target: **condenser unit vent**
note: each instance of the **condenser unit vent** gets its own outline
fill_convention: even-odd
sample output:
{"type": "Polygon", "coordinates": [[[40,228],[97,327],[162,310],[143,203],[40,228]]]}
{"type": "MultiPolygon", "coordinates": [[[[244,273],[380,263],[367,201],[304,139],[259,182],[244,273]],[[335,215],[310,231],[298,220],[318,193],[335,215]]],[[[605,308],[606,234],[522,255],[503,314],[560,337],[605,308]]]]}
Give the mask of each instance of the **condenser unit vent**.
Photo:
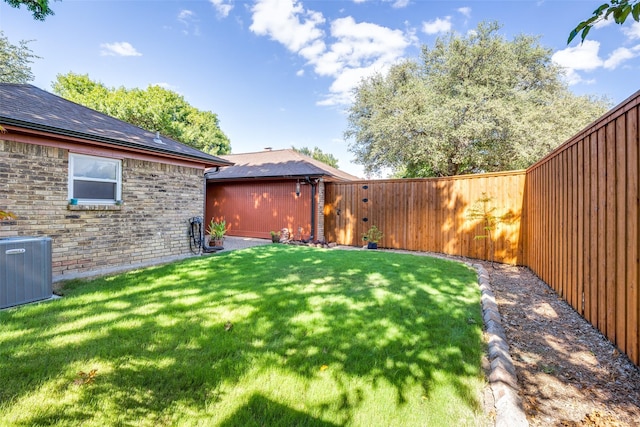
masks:
{"type": "Polygon", "coordinates": [[[51,237],[12,237],[0,239],[0,309],[50,298],[52,294],[52,269],[51,262],[52,258],[51,243],[51,237]]]}

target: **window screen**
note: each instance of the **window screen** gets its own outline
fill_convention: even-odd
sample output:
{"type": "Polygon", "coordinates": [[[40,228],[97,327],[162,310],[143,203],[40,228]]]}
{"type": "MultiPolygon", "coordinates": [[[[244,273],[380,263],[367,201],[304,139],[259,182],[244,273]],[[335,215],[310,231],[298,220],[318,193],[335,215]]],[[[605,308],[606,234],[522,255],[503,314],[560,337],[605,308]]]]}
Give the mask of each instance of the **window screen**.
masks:
{"type": "Polygon", "coordinates": [[[114,203],[121,198],[121,160],[74,154],[70,154],[69,165],[69,199],[77,199],[79,203],[114,203]]]}

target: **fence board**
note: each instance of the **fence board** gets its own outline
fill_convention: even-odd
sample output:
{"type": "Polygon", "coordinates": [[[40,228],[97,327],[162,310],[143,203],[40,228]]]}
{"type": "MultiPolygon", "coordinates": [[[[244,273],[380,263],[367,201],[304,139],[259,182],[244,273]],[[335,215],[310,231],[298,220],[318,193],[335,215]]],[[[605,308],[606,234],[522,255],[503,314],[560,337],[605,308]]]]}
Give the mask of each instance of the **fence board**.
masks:
{"type": "Polygon", "coordinates": [[[615,280],[616,276],[615,265],[615,254],[616,218],[615,169],[616,165],[615,152],[615,123],[611,122],[606,125],[605,139],[606,151],[606,165],[605,169],[606,183],[605,205],[606,219],[606,249],[605,253],[606,271],[605,283],[606,291],[606,331],[605,335],[613,342],[615,342],[615,280]]]}
{"type": "Polygon", "coordinates": [[[550,286],[561,295],[561,282],[562,270],[561,253],[563,240],[562,235],[562,228],[561,228],[563,216],[561,191],[562,187],[562,153],[560,153],[558,162],[553,162],[553,165],[555,178],[554,193],[554,206],[558,207],[559,211],[557,215],[552,216],[554,224],[554,236],[555,240],[552,245],[553,257],[553,271],[554,275],[550,286]]]}
{"type": "Polygon", "coordinates": [[[591,246],[591,284],[590,307],[590,317],[589,319],[594,326],[598,327],[598,283],[599,277],[598,273],[599,269],[599,254],[600,242],[598,233],[599,217],[600,212],[598,202],[598,146],[597,142],[598,138],[596,132],[590,136],[591,158],[591,180],[592,184],[591,191],[591,232],[590,236],[592,241],[591,246]]]}
{"type": "Polygon", "coordinates": [[[583,168],[584,186],[582,190],[583,198],[583,207],[584,225],[582,233],[583,241],[582,249],[583,257],[583,309],[581,314],[589,320],[590,284],[591,280],[590,273],[591,260],[590,255],[591,238],[590,234],[591,214],[591,206],[590,202],[591,188],[590,170],[591,166],[590,143],[590,139],[587,135],[582,141],[580,145],[583,149],[583,157],[584,163],[583,168]]]}
{"type": "Polygon", "coordinates": [[[578,234],[579,222],[581,215],[578,200],[578,194],[579,190],[578,183],[578,171],[582,166],[578,161],[578,146],[573,146],[571,150],[571,165],[572,183],[571,187],[572,201],[570,206],[571,226],[571,254],[569,258],[570,264],[570,277],[569,284],[571,288],[571,297],[572,305],[577,311],[581,310],[582,301],[581,282],[578,278],[578,272],[581,261],[578,252],[578,234]]]}
{"type": "Polygon", "coordinates": [[[616,161],[615,165],[616,197],[616,226],[615,245],[616,243],[615,270],[616,274],[614,286],[615,286],[615,299],[616,303],[614,307],[615,321],[615,343],[621,348],[626,348],[626,258],[625,253],[627,236],[626,231],[626,205],[627,201],[626,182],[626,121],[624,115],[617,118],[615,124],[615,151],[616,161]]]}
{"type": "Polygon", "coordinates": [[[570,238],[569,231],[569,223],[568,216],[570,191],[568,158],[570,149],[562,151],[562,159],[559,166],[562,179],[560,184],[561,186],[560,190],[562,211],[561,214],[561,238],[559,250],[560,250],[560,261],[563,268],[558,268],[560,275],[560,282],[559,287],[560,291],[560,295],[570,302],[567,283],[568,273],[570,269],[568,268],[569,242],[570,238]]]}
{"type": "Polygon", "coordinates": [[[576,205],[577,210],[575,214],[577,218],[575,233],[575,253],[576,261],[575,265],[576,283],[576,305],[574,305],[579,313],[584,316],[584,246],[584,190],[585,186],[584,179],[584,143],[577,145],[576,162],[576,205]]]}
{"type": "Polygon", "coordinates": [[[639,152],[638,147],[640,141],[638,125],[639,117],[639,109],[630,111],[627,115],[626,127],[626,168],[627,186],[626,191],[628,199],[626,207],[627,211],[627,236],[625,252],[627,265],[626,276],[627,290],[626,297],[626,310],[627,316],[626,333],[626,353],[635,364],[640,365],[640,337],[639,333],[640,313],[640,297],[638,289],[639,262],[638,258],[639,254],[638,249],[639,242],[638,235],[639,231],[638,227],[639,217],[638,200],[639,202],[638,186],[639,152]]]}

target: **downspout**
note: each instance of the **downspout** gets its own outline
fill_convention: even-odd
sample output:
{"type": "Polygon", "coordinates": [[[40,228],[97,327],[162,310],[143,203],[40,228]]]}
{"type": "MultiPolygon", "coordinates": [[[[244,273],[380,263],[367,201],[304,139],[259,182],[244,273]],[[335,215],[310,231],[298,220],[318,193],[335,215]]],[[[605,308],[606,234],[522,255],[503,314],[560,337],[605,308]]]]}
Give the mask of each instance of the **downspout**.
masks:
{"type": "Polygon", "coordinates": [[[306,180],[311,186],[311,222],[310,240],[312,243],[314,239],[315,229],[315,202],[316,188],[317,182],[315,183],[307,177],[306,176],[306,180]]]}
{"type": "Polygon", "coordinates": [[[202,210],[203,223],[206,223],[207,200],[207,175],[205,172],[204,176],[203,195],[203,212],[202,210]]]}
{"type": "Polygon", "coordinates": [[[214,175],[219,173],[220,172],[220,168],[221,167],[217,166],[211,169],[213,170],[209,172],[205,172],[204,177],[204,200],[203,221],[203,225],[208,223],[208,219],[207,219],[208,197],[207,199],[208,193],[208,180],[211,175],[214,175]]]}

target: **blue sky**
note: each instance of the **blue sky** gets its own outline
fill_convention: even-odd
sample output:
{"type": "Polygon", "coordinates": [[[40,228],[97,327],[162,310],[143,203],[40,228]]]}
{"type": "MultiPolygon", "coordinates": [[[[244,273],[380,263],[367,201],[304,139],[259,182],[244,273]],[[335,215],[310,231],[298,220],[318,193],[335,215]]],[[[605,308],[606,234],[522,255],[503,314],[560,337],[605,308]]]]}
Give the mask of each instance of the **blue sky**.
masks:
{"type": "Polygon", "coordinates": [[[566,68],[566,79],[575,94],[607,95],[615,104],[621,102],[640,88],[640,24],[631,21],[623,26],[605,23],[592,31],[586,43],[566,45],[568,33],[581,20],[589,16],[602,0],[539,1],[321,0],[194,0],[188,1],[65,0],[49,2],[55,13],[43,22],[33,20],[26,8],[16,9],[0,1],[0,27],[11,43],[16,44],[21,40],[34,40],[28,45],[40,58],[31,65],[35,78],[34,85],[50,91],[57,74],[81,73],[110,87],[145,88],[151,84],[158,84],[181,94],[194,107],[219,114],[221,128],[230,138],[233,153],[260,151],[264,148],[317,147],[338,157],[340,169],[362,177],[362,167],[353,163],[353,157],[343,136],[351,90],[361,78],[375,72],[383,72],[392,64],[404,58],[417,58],[421,44],[432,45],[435,39],[450,30],[465,34],[483,21],[496,20],[503,25],[501,32],[508,40],[520,33],[541,36],[541,43],[554,51],[554,61],[566,68]]]}

